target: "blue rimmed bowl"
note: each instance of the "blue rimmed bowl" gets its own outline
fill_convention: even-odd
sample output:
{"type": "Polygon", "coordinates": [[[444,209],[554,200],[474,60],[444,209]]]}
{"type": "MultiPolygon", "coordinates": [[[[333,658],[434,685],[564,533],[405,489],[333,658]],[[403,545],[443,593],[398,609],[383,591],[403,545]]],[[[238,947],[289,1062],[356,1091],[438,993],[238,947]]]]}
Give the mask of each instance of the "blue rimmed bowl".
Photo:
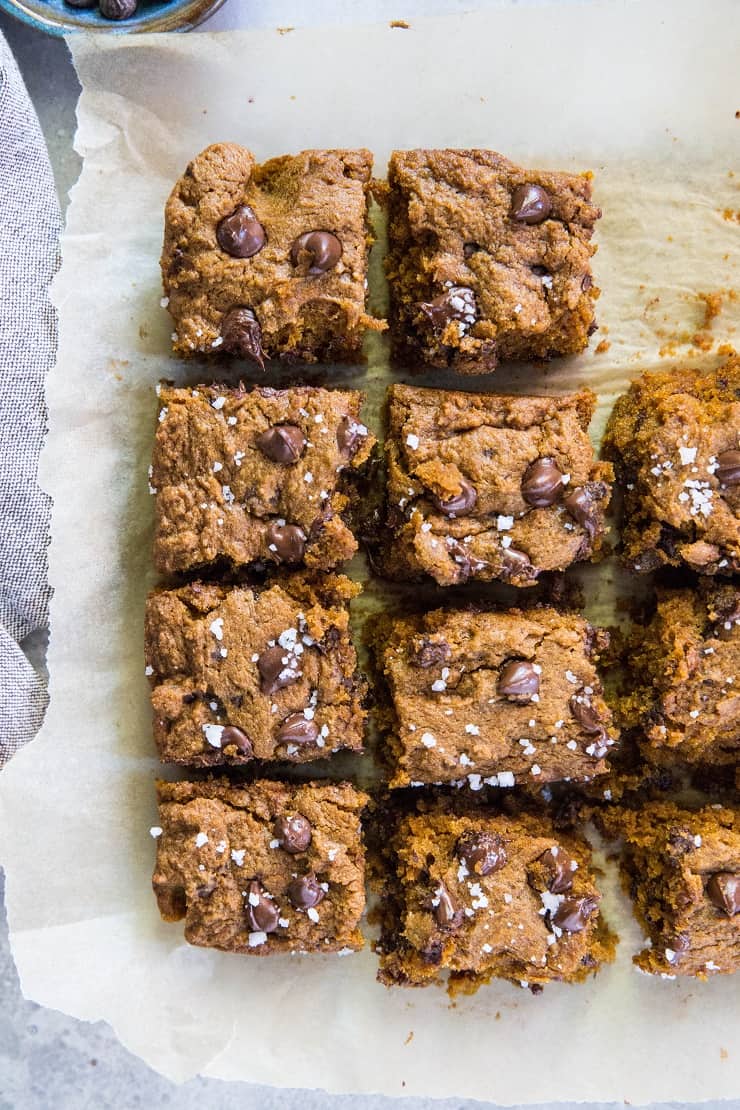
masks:
{"type": "Polygon", "coordinates": [[[97,8],[81,9],[72,7],[61,0],[0,0],[0,8],[15,17],[39,30],[55,35],[62,35],[77,31],[124,34],[140,32],[187,31],[201,23],[220,7],[226,0],[141,0],[137,12],[128,20],[112,21],[103,17],[97,8]]]}

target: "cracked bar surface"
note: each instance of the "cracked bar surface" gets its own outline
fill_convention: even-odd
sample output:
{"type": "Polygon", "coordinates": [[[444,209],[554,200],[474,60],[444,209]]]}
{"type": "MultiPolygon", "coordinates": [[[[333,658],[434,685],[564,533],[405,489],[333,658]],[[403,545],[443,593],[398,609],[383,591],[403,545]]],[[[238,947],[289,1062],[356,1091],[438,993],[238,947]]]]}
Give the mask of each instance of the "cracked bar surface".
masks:
{"type": "Polygon", "coordinates": [[[357,661],[349,630],[349,602],[361,589],[344,576],[323,576],[317,583],[296,575],[260,587],[219,585],[197,582],[172,590],[158,589],[148,597],[145,620],[146,669],[152,688],[154,736],[162,761],[197,766],[250,763],[254,760],[305,762],[328,756],[339,749],[362,750],[366,714],[362,702],[366,686],[357,669],[357,661]]]}
{"type": "Polygon", "coordinates": [[[595,819],[608,835],[624,838],[621,866],[624,885],[633,902],[635,915],[647,934],[649,945],[632,958],[641,971],[666,978],[689,976],[705,979],[717,973],[730,974],[740,969],[740,814],[734,809],[715,804],[694,811],[669,803],[651,803],[638,812],[602,810],[595,819]]]}
{"type": "Polygon", "coordinates": [[[552,398],[468,393],[394,385],[387,393],[387,531],[381,539],[380,567],[390,578],[429,574],[440,585],[454,585],[471,579],[500,580],[519,586],[532,586],[543,571],[562,570],[578,561],[593,559],[601,551],[605,529],[604,514],[610,498],[611,465],[596,461],[587,430],[597,400],[589,390],[552,398]]]}
{"type": "Polygon", "coordinates": [[[348,522],[356,506],[356,482],[369,459],[375,442],[360,418],[363,393],[302,386],[284,390],[231,388],[215,386],[186,389],[162,385],[159,391],[159,412],[149,485],[156,497],[154,557],[158,571],[168,574],[210,569],[220,564],[261,569],[277,565],[329,571],[352,557],[358,546],[348,522]]]}
{"type": "Polygon", "coordinates": [[[390,787],[455,782],[479,790],[484,785],[513,786],[524,782],[534,786],[553,781],[586,782],[607,771],[605,757],[617,737],[594,662],[608,644],[608,635],[575,615],[563,615],[548,607],[527,611],[492,612],[441,610],[402,619],[382,618],[373,627],[371,645],[385,689],[378,720],[386,737],[384,754],[391,767],[390,787]]]}
{"type": "Polygon", "coordinates": [[[388,985],[423,986],[440,980],[443,972],[450,972],[449,985],[471,991],[494,977],[537,990],[549,981],[576,982],[596,972],[601,964],[614,959],[615,939],[600,916],[600,895],[593,876],[590,846],[582,838],[555,830],[546,817],[524,815],[516,817],[475,812],[453,813],[434,806],[428,811],[401,818],[385,846],[387,873],[381,904],[382,923],[379,979],[388,985]]]}
{"type": "Polygon", "coordinates": [[[604,437],[604,452],[612,459],[625,490],[622,553],[626,565],[641,574],[666,566],[682,566],[705,575],[731,575],[740,572],[740,357],[732,356],[716,371],[679,369],[642,375],[616,403],[604,437]]]}
{"type": "Polygon", "coordinates": [[[396,150],[391,157],[388,179],[389,249],[386,266],[391,295],[391,329],[398,361],[418,361],[471,374],[491,373],[501,359],[534,359],[581,352],[594,326],[594,302],[599,293],[591,277],[592,233],[601,210],[591,203],[591,174],[576,175],[520,168],[492,150],[396,150]]]}
{"type": "Polygon", "coordinates": [[[251,151],[232,143],[213,144],[193,159],[173,190],[165,208],[165,235],[161,263],[166,305],[174,320],[173,351],[180,356],[226,352],[262,365],[265,358],[314,361],[359,361],[364,332],[386,327],[365,312],[368,252],[372,239],[367,218],[367,198],[373,158],[368,150],[311,150],[257,164],[251,151]]]}
{"type": "Polygon", "coordinates": [[[659,589],[656,612],[645,626],[637,627],[628,643],[625,656],[631,681],[622,705],[630,723],[640,728],[642,750],[651,762],[670,767],[682,764],[695,766],[733,768],[740,762],[740,586],[718,585],[705,578],[696,589],[659,589]]]}
{"type": "Polygon", "coordinates": [[[185,920],[185,939],[191,944],[260,956],[298,952],[348,954],[364,946],[358,926],[365,904],[364,874],[365,861],[359,817],[368,797],[347,783],[294,785],[262,780],[243,786],[230,785],[225,779],[197,783],[158,782],[159,824],[151,830],[157,844],[157,859],[152,882],[160,913],[166,921],[185,920]]]}

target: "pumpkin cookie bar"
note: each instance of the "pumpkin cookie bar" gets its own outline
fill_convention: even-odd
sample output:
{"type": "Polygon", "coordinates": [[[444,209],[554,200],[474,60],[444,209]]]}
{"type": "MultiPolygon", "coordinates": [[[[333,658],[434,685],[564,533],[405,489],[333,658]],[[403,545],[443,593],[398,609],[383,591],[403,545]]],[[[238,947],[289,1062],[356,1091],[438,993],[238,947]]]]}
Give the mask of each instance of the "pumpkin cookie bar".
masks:
{"type": "Polygon", "coordinates": [[[659,589],[655,613],[645,625],[636,628],[627,645],[625,658],[629,671],[629,692],[623,700],[624,715],[642,737],[642,752],[653,763],[669,767],[680,765],[731,769],[740,762],[740,586],[718,585],[704,578],[695,589],[659,589]]]}
{"type": "Polygon", "coordinates": [[[381,904],[382,923],[379,979],[388,985],[422,986],[440,979],[441,973],[450,971],[450,984],[473,990],[492,978],[502,978],[535,990],[551,981],[574,982],[586,978],[614,956],[615,940],[600,914],[600,895],[593,876],[589,844],[575,835],[556,832],[546,817],[489,815],[484,811],[458,814],[433,806],[430,811],[401,817],[384,850],[388,871],[381,904]]]}
{"type": "Polygon", "coordinates": [[[349,524],[356,501],[356,483],[370,457],[375,440],[360,419],[362,393],[306,387],[287,389],[230,389],[218,386],[189,389],[160,386],[160,406],[150,478],[151,491],[156,495],[155,564],[159,572],[171,574],[227,566],[261,569],[277,565],[327,571],[350,559],[358,548],[349,524]]]}
{"type": "Polygon", "coordinates": [[[367,196],[373,160],[368,150],[311,150],[257,164],[251,152],[233,143],[211,145],[193,160],[174,188],[165,208],[165,235],[161,263],[166,304],[174,320],[173,351],[179,355],[225,352],[263,366],[266,358],[314,361],[359,361],[364,332],[383,329],[386,322],[372,318],[365,311],[368,251],[372,239],[367,219],[367,196]]]}
{"type": "Polygon", "coordinates": [[[605,433],[604,452],[614,462],[625,491],[624,503],[623,558],[630,568],[642,574],[666,565],[683,566],[706,575],[729,575],[740,572],[740,357],[733,356],[718,370],[710,372],[688,369],[645,374],[617,401],[605,433]]]}
{"type": "Polygon", "coordinates": [[[625,887],[633,901],[635,914],[647,934],[650,945],[633,958],[639,970],[666,978],[689,976],[704,978],[717,973],[732,973],[740,969],[740,816],[735,810],[715,804],[693,812],[669,803],[646,804],[640,812],[603,810],[595,818],[609,835],[623,837],[622,873],[625,887]]]}
{"type": "Polygon", "coordinates": [[[477,791],[485,784],[505,787],[525,783],[536,786],[555,781],[586,782],[607,771],[605,757],[617,738],[594,663],[608,644],[608,635],[577,616],[561,614],[550,608],[535,608],[529,611],[493,612],[442,610],[403,619],[383,618],[373,628],[372,648],[387,692],[379,717],[385,736],[385,757],[391,768],[391,787],[464,782],[477,791]]]}
{"type": "Polygon", "coordinates": [[[216,780],[197,783],[158,782],[159,824],[151,830],[158,846],[153,888],[162,917],[168,921],[185,920],[185,938],[191,944],[261,956],[299,952],[346,954],[364,946],[358,926],[365,904],[364,875],[365,865],[359,816],[368,798],[348,784],[287,784],[262,780],[242,787],[216,780]]]}
{"type": "Polygon", "coordinates": [[[387,395],[387,527],[380,540],[380,566],[390,577],[429,575],[444,587],[473,579],[506,581],[516,586],[532,586],[543,571],[563,570],[573,563],[599,556],[605,531],[604,514],[610,498],[611,465],[596,461],[587,430],[597,400],[590,391],[551,397],[478,394],[394,385],[387,395]]]}
{"type": "Polygon", "coordinates": [[[576,353],[584,349],[594,326],[594,301],[598,294],[591,277],[592,233],[601,211],[591,203],[591,176],[523,169],[491,150],[397,150],[391,157],[388,182],[389,250],[386,265],[391,294],[392,335],[397,358],[475,374],[490,373],[501,359],[533,359],[576,353]]]}
{"type": "Polygon", "coordinates": [[[146,670],[151,682],[155,741],[162,761],[197,766],[250,763],[254,760],[304,762],[323,758],[340,749],[362,751],[365,715],[362,700],[365,692],[349,630],[348,603],[360,588],[343,576],[324,576],[316,583],[297,575],[261,586],[227,586],[197,582],[173,590],[157,589],[147,600],[145,623],[146,670]]]}

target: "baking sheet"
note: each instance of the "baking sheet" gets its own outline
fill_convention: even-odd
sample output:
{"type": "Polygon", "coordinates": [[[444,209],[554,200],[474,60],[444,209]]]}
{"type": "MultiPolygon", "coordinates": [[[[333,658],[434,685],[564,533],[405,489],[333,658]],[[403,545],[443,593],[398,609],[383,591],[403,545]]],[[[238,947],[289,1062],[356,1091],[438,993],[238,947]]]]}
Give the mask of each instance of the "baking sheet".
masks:
{"type": "MultiPolygon", "coordinates": [[[[600,395],[597,435],[616,391],[645,367],[685,360],[710,366],[724,343],[737,343],[740,305],[729,293],[740,286],[738,20],[735,0],[613,2],[529,7],[414,23],[408,30],[380,26],[191,36],[75,38],[71,44],[83,87],[76,144],[85,164],[73,197],[54,296],[60,311],[60,355],[48,388],[50,430],[41,479],[55,501],[50,569],[53,586],[50,708],[40,737],[14,759],[0,779],[0,840],[13,951],[26,997],[88,1020],[106,1019],[129,1048],[174,1080],[196,1074],[297,1087],[489,1099],[505,1104],[568,1100],[651,1102],[731,1097],[740,1094],[740,984],[727,976],[702,984],[644,979],[629,962],[641,939],[609,872],[605,912],[622,936],[617,963],[582,987],[551,986],[538,998],[500,982],[452,1005],[443,991],[391,992],[375,983],[374,955],[257,961],[186,946],[179,927],[160,922],[148,884],[155,851],[147,830],[155,821],[151,730],[142,656],[142,610],[149,584],[152,510],[146,480],[154,417],[153,384],[161,377],[198,377],[168,357],[170,321],[159,305],[158,259],[163,200],[191,155],[214,140],[242,141],[261,158],[310,146],[366,145],[375,151],[379,176],[391,148],[418,145],[489,146],[527,164],[596,172],[596,200],[604,207],[595,266],[601,327],[587,353],[534,372],[528,366],[461,383],[465,388],[563,390],[589,383],[600,395]],[[705,295],[720,312],[710,320],[705,295]]],[[[374,426],[381,389],[389,379],[384,339],[372,342],[365,379],[374,426]]],[[[609,565],[585,576],[593,616],[620,580],[609,565]]]]}

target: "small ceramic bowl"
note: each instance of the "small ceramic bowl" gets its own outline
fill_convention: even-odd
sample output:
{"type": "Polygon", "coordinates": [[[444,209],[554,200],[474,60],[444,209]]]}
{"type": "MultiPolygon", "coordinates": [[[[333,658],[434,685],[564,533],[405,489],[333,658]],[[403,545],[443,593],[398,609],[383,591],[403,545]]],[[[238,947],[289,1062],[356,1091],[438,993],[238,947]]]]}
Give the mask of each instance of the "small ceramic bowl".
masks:
{"type": "Polygon", "coordinates": [[[166,31],[188,31],[202,22],[223,4],[225,0],[141,0],[136,14],[127,20],[113,21],[104,18],[96,7],[88,9],[75,8],[60,0],[0,0],[0,8],[37,29],[53,35],[62,35],[76,31],[122,33],[166,31]]]}

